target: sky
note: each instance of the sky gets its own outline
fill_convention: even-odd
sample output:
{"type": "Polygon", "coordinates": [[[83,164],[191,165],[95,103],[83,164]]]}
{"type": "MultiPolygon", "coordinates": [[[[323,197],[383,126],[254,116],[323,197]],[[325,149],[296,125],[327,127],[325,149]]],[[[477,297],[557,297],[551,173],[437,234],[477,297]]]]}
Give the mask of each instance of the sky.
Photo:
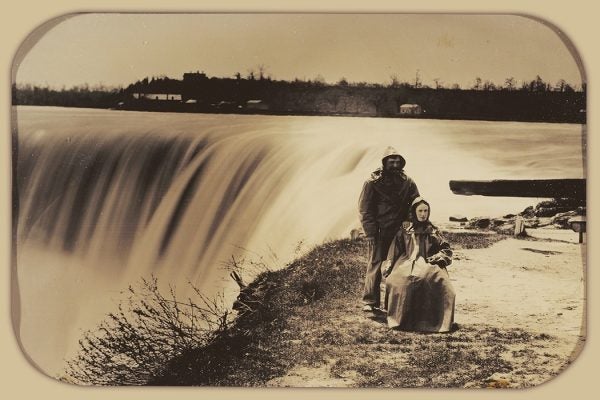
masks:
{"type": "Polygon", "coordinates": [[[265,73],[275,79],[313,79],[320,77],[330,84],[344,78],[350,82],[389,83],[393,74],[402,82],[414,82],[417,75],[423,84],[435,86],[435,80],[447,87],[457,84],[464,88],[473,87],[476,77],[502,85],[510,76],[519,83],[535,79],[538,75],[546,82],[555,84],[560,78],[575,86],[581,86],[582,76],[576,60],[558,32],[541,22],[518,15],[401,14],[135,14],[104,13],[75,15],[47,29],[42,27],[23,43],[14,64],[14,79],[19,84],[34,84],[59,88],[80,85],[122,87],[146,77],[166,76],[180,80],[185,72],[201,71],[212,77],[231,77],[238,72],[245,76],[263,66],[265,73]]]}

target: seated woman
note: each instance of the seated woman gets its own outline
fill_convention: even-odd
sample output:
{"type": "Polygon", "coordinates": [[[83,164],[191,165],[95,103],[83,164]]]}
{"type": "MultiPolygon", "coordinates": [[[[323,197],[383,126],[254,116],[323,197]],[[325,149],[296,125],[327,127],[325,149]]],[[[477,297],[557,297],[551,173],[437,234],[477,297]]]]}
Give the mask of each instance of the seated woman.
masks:
{"type": "Polygon", "coordinates": [[[451,264],[452,251],[448,243],[442,238],[437,229],[429,220],[430,207],[428,202],[418,196],[411,205],[412,224],[407,228],[401,228],[396,235],[390,247],[387,260],[383,264],[386,290],[385,299],[388,326],[402,330],[425,332],[448,332],[452,328],[454,316],[455,295],[446,267],[451,264]]]}

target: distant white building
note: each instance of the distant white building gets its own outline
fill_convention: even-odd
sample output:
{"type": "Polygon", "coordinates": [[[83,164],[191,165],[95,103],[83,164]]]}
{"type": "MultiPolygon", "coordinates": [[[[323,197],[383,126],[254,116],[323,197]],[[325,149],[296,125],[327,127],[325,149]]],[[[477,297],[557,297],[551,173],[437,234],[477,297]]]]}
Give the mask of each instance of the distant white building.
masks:
{"type": "Polygon", "coordinates": [[[164,93],[133,93],[133,97],[136,99],[142,99],[162,101],[182,101],[182,94],[164,93]]]}
{"type": "Polygon", "coordinates": [[[419,115],[422,113],[422,109],[420,105],[416,104],[404,104],[400,105],[399,110],[401,115],[419,115]]]}

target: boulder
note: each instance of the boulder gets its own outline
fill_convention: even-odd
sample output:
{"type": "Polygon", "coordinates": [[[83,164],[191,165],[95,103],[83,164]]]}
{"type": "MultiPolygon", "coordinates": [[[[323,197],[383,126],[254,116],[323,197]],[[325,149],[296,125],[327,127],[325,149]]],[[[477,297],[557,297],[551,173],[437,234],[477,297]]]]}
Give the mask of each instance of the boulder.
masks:
{"type": "Polygon", "coordinates": [[[520,215],[526,218],[530,218],[535,217],[535,211],[533,206],[529,206],[518,215],[520,215]]]}
{"type": "Polygon", "coordinates": [[[557,207],[562,208],[566,208],[575,209],[580,206],[582,206],[586,203],[580,200],[576,199],[568,198],[557,198],[555,199],[547,200],[539,202],[536,207],[557,208],[557,207]]]}
{"type": "Polygon", "coordinates": [[[580,209],[581,208],[585,208],[585,203],[580,200],[574,199],[553,199],[540,202],[535,206],[534,211],[535,216],[542,217],[551,217],[559,213],[563,213],[571,211],[580,209]]]}
{"type": "Polygon", "coordinates": [[[535,216],[540,217],[551,217],[555,215],[560,212],[564,212],[569,210],[567,209],[560,208],[554,207],[537,207],[535,211],[535,216]]]}
{"type": "Polygon", "coordinates": [[[489,217],[477,217],[470,220],[469,219],[468,227],[473,228],[482,229],[486,229],[490,227],[491,221],[489,217]]]}
{"type": "MultiPolygon", "coordinates": [[[[534,207],[532,206],[528,207],[518,214],[507,214],[500,218],[480,217],[472,218],[466,223],[466,227],[472,229],[489,229],[504,234],[525,236],[527,228],[554,227],[561,229],[571,229],[568,219],[578,216],[584,216],[586,212],[585,201],[574,199],[554,199],[540,202],[534,207]],[[515,231],[516,220],[520,220],[519,225],[515,231]]],[[[454,215],[450,217],[450,221],[462,221],[463,216],[454,215]]]]}
{"type": "Polygon", "coordinates": [[[493,228],[498,227],[510,222],[510,219],[500,218],[493,218],[495,219],[491,219],[491,225],[493,228]]]}
{"type": "Polygon", "coordinates": [[[454,222],[467,222],[468,220],[465,216],[459,215],[453,215],[449,217],[449,221],[454,222]]]}
{"type": "Polygon", "coordinates": [[[567,212],[561,213],[555,215],[551,220],[553,225],[562,229],[571,229],[571,227],[569,223],[568,224],[569,219],[575,216],[577,216],[577,211],[571,211],[567,212]]]}
{"type": "Polygon", "coordinates": [[[525,228],[536,228],[540,226],[540,219],[536,217],[528,217],[523,219],[524,224],[525,228]]]}

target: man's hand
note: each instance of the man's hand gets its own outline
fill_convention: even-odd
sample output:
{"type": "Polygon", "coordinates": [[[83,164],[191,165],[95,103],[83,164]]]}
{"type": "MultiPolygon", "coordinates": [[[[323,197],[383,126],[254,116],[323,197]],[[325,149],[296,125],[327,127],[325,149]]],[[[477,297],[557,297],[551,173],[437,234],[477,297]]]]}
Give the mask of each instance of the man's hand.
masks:
{"type": "Polygon", "coordinates": [[[402,227],[404,230],[408,230],[410,228],[411,224],[411,222],[409,221],[403,221],[402,223],[402,227]]]}
{"type": "Polygon", "coordinates": [[[366,237],[366,241],[369,246],[374,246],[375,244],[375,238],[373,237],[366,237]]]}

